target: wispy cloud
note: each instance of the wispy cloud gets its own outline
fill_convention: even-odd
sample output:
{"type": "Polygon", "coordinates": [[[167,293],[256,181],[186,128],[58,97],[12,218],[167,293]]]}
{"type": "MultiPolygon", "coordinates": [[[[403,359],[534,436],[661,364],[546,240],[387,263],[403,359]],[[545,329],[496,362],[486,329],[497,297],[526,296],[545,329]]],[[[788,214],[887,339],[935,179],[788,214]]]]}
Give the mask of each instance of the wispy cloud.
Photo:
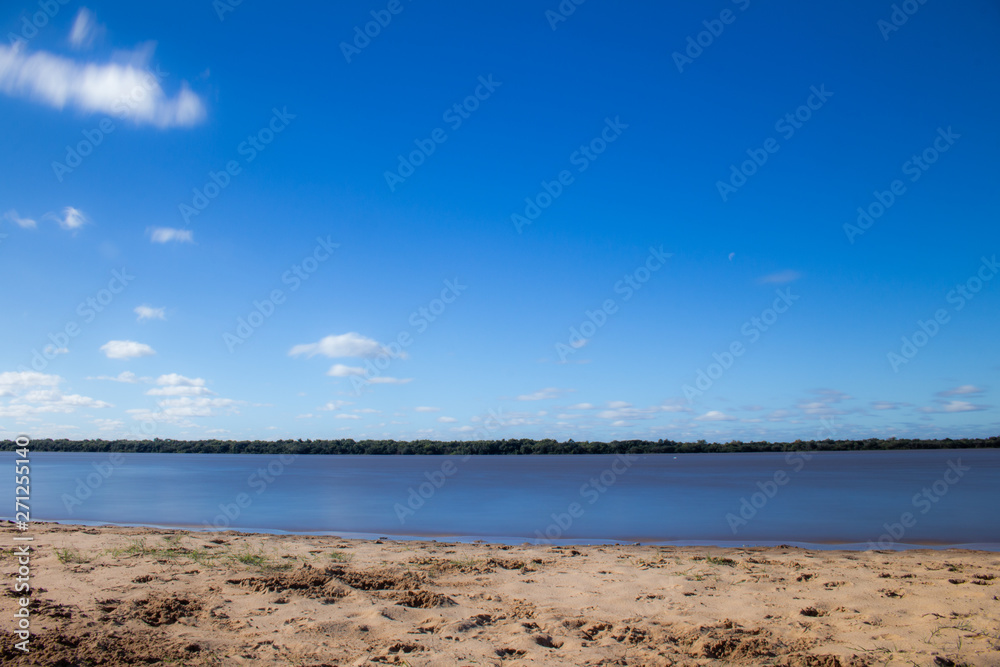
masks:
{"type": "Polygon", "coordinates": [[[89,380],[102,380],[119,382],[124,383],[136,383],[142,380],[148,381],[150,378],[141,378],[131,371],[123,371],[117,376],[98,376],[85,378],[89,380]]]}
{"type": "Polygon", "coordinates": [[[35,228],[37,224],[35,220],[27,218],[21,218],[18,214],[16,210],[10,209],[4,215],[4,219],[22,228],[35,228]]]}
{"type": "Polygon", "coordinates": [[[93,44],[97,37],[104,33],[104,26],[98,24],[94,13],[85,7],[81,7],[76,16],[69,37],[69,42],[74,48],[81,49],[89,48],[93,44]]]}
{"type": "Polygon", "coordinates": [[[555,387],[549,387],[531,393],[517,396],[515,400],[522,401],[531,401],[555,399],[570,392],[571,390],[557,388],[555,387]]]}
{"type": "Polygon", "coordinates": [[[140,305],[135,308],[134,311],[137,315],[137,321],[141,321],[151,319],[165,320],[166,319],[164,306],[156,308],[145,305],[140,305]]]}
{"type": "Polygon", "coordinates": [[[360,367],[354,367],[341,364],[334,364],[327,372],[327,376],[338,377],[342,377],[363,376],[366,372],[364,368],[360,367]]]}
{"type": "Polygon", "coordinates": [[[380,376],[371,378],[367,381],[373,384],[406,384],[412,381],[413,378],[400,378],[384,376],[380,376]]]}
{"type": "Polygon", "coordinates": [[[943,397],[977,394],[982,393],[985,389],[972,385],[962,385],[957,387],[944,391],[938,393],[937,395],[943,397]]]}
{"type": "Polygon", "coordinates": [[[851,396],[838,390],[830,389],[819,389],[812,392],[818,395],[820,401],[827,403],[838,403],[854,398],[851,396]]]}
{"type": "Polygon", "coordinates": [[[29,53],[25,47],[0,45],[0,92],[10,96],[28,99],[60,110],[68,106],[87,113],[116,113],[124,98],[132,104],[130,118],[137,123],[148,124],[163,128],[192,126],[202,121],[206,115],[203,101],[182,81],[178,94],[172,98],[167,97],[154,73],[148,67],[153,50],[151,46],[132,52],[121,62],[98,63],[81,62],[45,51],[29,53]],[[140,101],[133,94],[137,89],[146,92],[140,101]]]}
{"type": "Polygon", "coordinates": [[[150,389],[146,395],[159,396],[198,396],[209,395],[214,393],[207,389],[205,380],[201,378],[190,378],[174,373],[162,375],[156,379],[157,387],[150,389]]]}
{"type": "Polygon", "coordinates": [[[424,406],[419,406],[413,409],[416,412],[420,412],[424,413],[437,412],[441,409],[437,407],[424,406]]]}
{"type": "Polygon", "coordinates": [[[954,413],[980,411],[987,410],[989,406],[979,405],[975,405],[966,401],[954,400],[949,401],[939,401],[941,407],[928,407],[920,408],[919,411],[923,413],[954,413]]]}
{"type": "Polygon", "coordinates": [[[189,230],[162,227],[151,229],[151,242],[156,243],[181,242],[193,242],[193,232],[189,230]]]}
{"type": "Polygon", "coordinates": [[[159,409],[155,411],[146,409],[132,409],[125,411],[137,420],[161,421],[182,424],[189,424],[188,419],[194,417],[213,417],[222,411],[234,413],[240,402],[232,399],[222,398],[194,397],[183,396],[174,398],[166,398],[157,402],[159,409]]]}
{"type": "MultiPolygon", "coordinates": [[[[47,213],[44,217],[56,221],[60,228],[71,231],[75,231],[88,222],[87,217],[78,209],[74,207],[68,206],[62,210],[61,214],[47,213]]],[[[1,68],[3,63],[0,63],[1,68]]]]}
{"type": "Polygon", "coordinates": [[[633,420],[653,419],[659,411],[659,407],[643,408],[633,408],[628,403],[620,402],[612,402],[608,405],[618,405],[610,409],[602,410],[597,413],[597,418],[617,421],[619,426],[633,420]]]}
{"type": "Polygon", "coordinates": [[[725,421],[735,421],[737,418],[727,415],[721,411],[713,410],[707,412],[704,414],[695,418],[696,421],[714,422],[725,421]]]}
{"type": "Polygon", "coordinates": [[[758,283],[763,284],[785,284],[793,282],[801,278],[803,276],[800,272],[792,270],[785,270],[764,276],[758,279],[758,283]]]}

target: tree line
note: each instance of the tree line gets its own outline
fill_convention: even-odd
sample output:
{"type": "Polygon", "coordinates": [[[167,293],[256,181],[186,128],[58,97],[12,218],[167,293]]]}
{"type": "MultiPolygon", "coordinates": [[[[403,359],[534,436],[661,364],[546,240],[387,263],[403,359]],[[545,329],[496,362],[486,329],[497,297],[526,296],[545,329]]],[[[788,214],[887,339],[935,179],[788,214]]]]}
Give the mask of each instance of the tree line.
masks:
{"type": "MultiPolygon", "coordinates": [[[[72,452],[262,454],[345,455],[554,455],[577,454],[662,454],[819,451],[899,450],[930,449],[1000,448],[1000,437],[977,439],[911,439],[901,438],[853,440],[820,440],[785,442],[751,441],[731,441],[726,443],[692,442],[678,442],[666,440],[567,441],[523,439],[464,441],[418,440],[414,441],[337,439],[333,440],[292,439],[271,441],[193,440],[153,439],[149,440],[57,439],[40,439],[31,441],[30,448],[35,451],[72,452]]],[[[14,441],[7,440],[7,450],[15,447],[14,441]]]]}

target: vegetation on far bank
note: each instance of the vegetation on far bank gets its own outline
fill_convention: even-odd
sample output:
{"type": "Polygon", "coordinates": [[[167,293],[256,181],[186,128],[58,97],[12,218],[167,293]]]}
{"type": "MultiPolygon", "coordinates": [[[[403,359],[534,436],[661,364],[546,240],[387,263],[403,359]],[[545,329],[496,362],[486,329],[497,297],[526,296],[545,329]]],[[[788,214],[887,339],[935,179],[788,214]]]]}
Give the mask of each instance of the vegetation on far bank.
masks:
{"type": "MultiPolygon", "coordinates": [[[[780,442],[754,442],[732,441],[726,443],[630,440],[604,442],[515,439],[472,441],[442,441],[422,440],[414,441],[337,439],[333,440],[305,440],[247,441],[154,439],[150,440],[98,440],[39,439],[30,441],[32,451],[154,453],[381,455],[541,455],[578,454],[665,454],[808,451],[903,450],[926,449],[1000,448],[1000,437],[977,439],[896,439],[835,440],[780,442]]],[[[7,449],[14,449],[14,441],[7,440],[7,449]]]]}

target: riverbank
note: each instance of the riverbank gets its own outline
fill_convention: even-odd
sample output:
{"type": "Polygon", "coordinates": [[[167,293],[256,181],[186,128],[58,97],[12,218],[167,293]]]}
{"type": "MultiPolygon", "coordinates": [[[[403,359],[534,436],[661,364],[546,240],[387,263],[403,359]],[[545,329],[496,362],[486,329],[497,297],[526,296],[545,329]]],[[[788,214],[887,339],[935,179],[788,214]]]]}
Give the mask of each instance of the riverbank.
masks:
{"type": "MultiPolygon", "coordinates": [[[[708,664],[721,658],[732,663],[785,665],[930,664],[936,659],[985,664],[1000,646],[1000,555],[963,550],[884,552],[814,551],[790,547],[720,549],[711,547],[495,545],[418,541],[350,540],[332,536],[192,532],[138,528],[33,524],[31,651],[26,657],[14,648],[13,622],[19,595],[9,592],[0,599],[0,657],[4,664],[76,664],[129,665],[161,660],[188,665],[489,665],[708,664]]],[[[0,563],[8,583],[19,565],[9,549],[0,563]]],[[[4,545],[13,544],[13,524],[0,524],[4,545]]]]}

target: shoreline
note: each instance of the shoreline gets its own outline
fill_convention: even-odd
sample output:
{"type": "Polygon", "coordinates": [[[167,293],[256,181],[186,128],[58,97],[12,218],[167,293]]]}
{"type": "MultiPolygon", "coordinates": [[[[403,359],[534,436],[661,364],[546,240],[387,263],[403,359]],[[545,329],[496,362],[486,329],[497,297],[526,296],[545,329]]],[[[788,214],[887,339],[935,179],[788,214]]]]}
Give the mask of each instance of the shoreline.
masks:
{"type": "MultiPolygon", "coordinates": [[[[1000,554],[980,551],[920,549],[894,552],[857,552],[778,547],[727,548],[642,545],[511,545],[422,540],[357,540],[337,536],[167,530],[138,527],[90,527],[34,522],[28,532],[32,537],[32,651],[27,657],[15,652],[9,621],[0,621],[0,663],[22,665],[76,664],[87,660],[110,667],[168,661],[188,665],[339,665],[390,664],[431,667],[460,665],[709,665],[724,660],[731,664],[858,666],[888,662],[931,664],[937,659],[982,664],[1000,648],[1000,554]]],[[[19,601],[11,594],[0,596],[0,618],[11,619],[19,601]]],[[[0,553],[0,565],[7,576],[17,570],[17,560],[9,550],[0,553]]],[[[10,545],[17,528],[3,523],[0,538],[10,545]]]]}
{"type": "MultiPolygon", "coordinates": [[[[220,530],[185,524],[156,524],[79,520],[40,519],[32,521],[32,525],[54,525],[68,527],[76,526],[91,528],[145,528],[167,531],[183,531],[206,534],[232,532],[244,535],[269,535],[295,537],[321,536],[365,541],[386,540],[406,542],[451,542],[467,544],[480,542],[484,544],[514,546],[526,545],[537,546],[645,546],[668,547],[708,547],[724,549],[789,547],[808,550],[829,551],[870,552],[875,553],[920,550],[948,551],[955,550],[994,553],[1000,552],[1000,543],[947,543],[929,542],[913,543],[895,542],[888,546],[871,549],[866,542],[805,542],[794,540],[759,540],[750,542],[717,540],[647,540],[591,538],[545,539],[516,536],[496,536],[441,534],[397,534],[382,532],[324,531],[291,531],[274,528],[232,526],[220,530]]],[[[0,515],[0,524],[12,525],[12,518],[0,515]]]]}

